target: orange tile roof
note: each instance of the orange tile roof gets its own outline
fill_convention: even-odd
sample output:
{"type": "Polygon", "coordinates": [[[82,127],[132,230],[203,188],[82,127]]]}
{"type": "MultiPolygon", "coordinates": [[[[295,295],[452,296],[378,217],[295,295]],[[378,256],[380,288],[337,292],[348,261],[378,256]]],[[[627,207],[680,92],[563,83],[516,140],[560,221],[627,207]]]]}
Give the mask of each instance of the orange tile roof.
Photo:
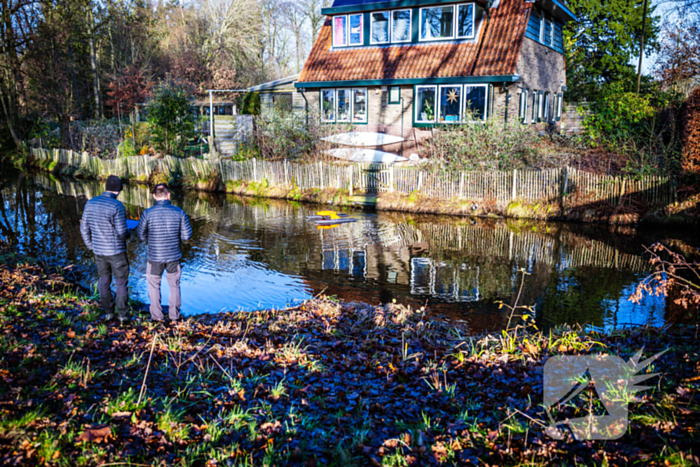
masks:
{"type": "MultiPolygon", "coordinates": [[[[500,5],[492,11],[485,37],[473,42],[434,42],[397,46],[372,46],[348,49],[331,49],[331,20],[327,17],[300,75],[299,82],[345,81],[350,80],[379,80],[473,76],[495,76],[515,74],[516,66],[523,40],[532,3],[521,0],[501,0],[500,5]]],[[[484,26],[478,34],[484,35],[484,26]]]]}

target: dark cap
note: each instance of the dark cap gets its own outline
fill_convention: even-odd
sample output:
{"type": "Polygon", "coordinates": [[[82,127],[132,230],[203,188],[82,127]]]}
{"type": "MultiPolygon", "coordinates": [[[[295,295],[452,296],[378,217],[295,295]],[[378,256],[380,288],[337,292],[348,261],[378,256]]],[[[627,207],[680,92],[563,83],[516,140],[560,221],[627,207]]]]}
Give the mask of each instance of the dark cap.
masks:
{"type": "Polygon", "coordinates": [[[106,184],[106,191],[120,192],[122,190],[123,186],[122,182],[121,182],[120,178],[114,175],[110,175],[107,179],[106,184]]]}
{"type": "Polygon", "coordinates": [[[153,189],[152,193],[154,193],[154,194],[158,191],[164,191],[162,190],[169,191],[167,184],[163,183],[159,183],[161,184],[157,184],[153,189]]]}

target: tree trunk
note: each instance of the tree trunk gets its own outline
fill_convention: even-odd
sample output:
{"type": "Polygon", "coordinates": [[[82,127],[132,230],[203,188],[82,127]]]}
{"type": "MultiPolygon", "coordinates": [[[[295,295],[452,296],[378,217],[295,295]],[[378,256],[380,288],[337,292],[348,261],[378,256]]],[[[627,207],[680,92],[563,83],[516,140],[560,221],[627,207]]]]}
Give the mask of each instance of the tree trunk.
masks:
{"type": "Polygon", "coordinates": [[[70,115],[65,114],[60,116],[61,130],[60,128],[61,148],[66,149],[70,149],[70,115]]]}
{"type": "Polygon", "coordinates": [[[94,43],[93,18],[90,10],[88,10],[88,27],[89,29],[88,40],[90,55],[91,70],[93,75],[93,82],[95,105],[94,114],[95,118],[101,118],[100,90],[95,49],[94,43]]]}
{"type": "Polygon", "coordinates": [[[0,101],[2,101],[3,109],[7,126],[10,132],[14,142],[17,149],[21,149],[21,141],[18,136],[15,130],[14,125],[14,114],[12,108],[12,102],[7,102],[10,98],[9,93],[5,94],[4,91],[0,97],[0,101]],[[6,95],[9,99],[4,99],[6,95]]]}
{"type": "Polygon", "coordinates": [[[3,111],[5,116],[6,124],[17,149],[21,149],[21,142],[15,130],[15,105],[17,101],[16,96],[17,87],[15,78],[18,74],[20,67],[17,57],[17,52],[14,39],[15,35],[12,17],[10,13],[10,6],[7,0],[2,0],[2,24],[0,40],[2,47],[2,56],[4,64],[4,76],[0,77],[0,101],[2,101],[3,111]]]}

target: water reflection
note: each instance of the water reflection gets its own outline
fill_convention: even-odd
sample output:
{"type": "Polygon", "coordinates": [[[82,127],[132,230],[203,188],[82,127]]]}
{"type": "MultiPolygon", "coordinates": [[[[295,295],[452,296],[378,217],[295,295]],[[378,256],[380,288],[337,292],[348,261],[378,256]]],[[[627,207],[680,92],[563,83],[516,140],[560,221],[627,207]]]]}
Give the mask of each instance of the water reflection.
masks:
{"type": "MultiPolygon", "coordinates": [[[[191,216],[195,237],[183,250],[183,313],[285,306],[324,291],[343,299],[383,304],[392,300],[418,307],[427,304],[430,310],[453,318],[467,320],[476,331],[502,328],[509,318],[493,304],[497,300],[512,302],[520,282],[519,269],[529,271],[521,303],[535,305],[536,317],[541,325],[578,322],[601,326],[632,324],[664,324],[665,300],[651,297],[638,306],[626,300],[635,284],[649,268],[641,246],[666,237],[683,239],[683,231],[617,229],[595,226],[493,220],[451,219],[391,213],[352,212],[358,222],[320,231],[305,219],[316,207],[287,202],[191,193],[176,193],[173,200],[191,216]]],[[[1,180],[0,229],[2,236],[16,243],[23,252],[76,266],[87,286],[94,282],[96,273],[91,256],[80,241],[79,220],[86,200],[101,193],[103,184],[60,180],[42,175],[33,177],[19,176],[1,180]]],[[[143,300],[148,296],[144,279],[146,246],[130,239],[128,246],[132,266],[131,287],[143,300]]],[[[149,192],[144,186],[127,186],[121,197],[132,219],[152,204],[149,192]]],[[[167,287],[162,301],[167,302],[167,287]]]]}

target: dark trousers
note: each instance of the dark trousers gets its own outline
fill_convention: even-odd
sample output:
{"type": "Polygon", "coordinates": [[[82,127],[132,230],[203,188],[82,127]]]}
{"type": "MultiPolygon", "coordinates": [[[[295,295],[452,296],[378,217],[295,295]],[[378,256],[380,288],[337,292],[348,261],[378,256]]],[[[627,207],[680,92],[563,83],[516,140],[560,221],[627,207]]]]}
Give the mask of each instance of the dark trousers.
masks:
{"type": "Polygon", "coordinates": [[[165,271],[169,289],[169,318],[172,320],[178,320],[180,316],[181,299],[180,292],[180,287],[181,267],[179,261],[164,263],[155,263],[148,260],[147,267],[146,276],[149,292],[151,318],[156,321],[162,321],[164,317],[161,304],[161,280],[163,271],[165,271]]]}
{"type": "Polygon", "coordinates": [[[111,256],[95,256],[99,278],[99,289],[103,311],[108,315],[114,314],[114,305],[111,288],[112,277],[114,277],[116,288],[116,302],[118,313],[120,318],[127,318],[128,312],[128,292],[127,287],[129,272],[129,262],[126,252],[111,256]]]}

